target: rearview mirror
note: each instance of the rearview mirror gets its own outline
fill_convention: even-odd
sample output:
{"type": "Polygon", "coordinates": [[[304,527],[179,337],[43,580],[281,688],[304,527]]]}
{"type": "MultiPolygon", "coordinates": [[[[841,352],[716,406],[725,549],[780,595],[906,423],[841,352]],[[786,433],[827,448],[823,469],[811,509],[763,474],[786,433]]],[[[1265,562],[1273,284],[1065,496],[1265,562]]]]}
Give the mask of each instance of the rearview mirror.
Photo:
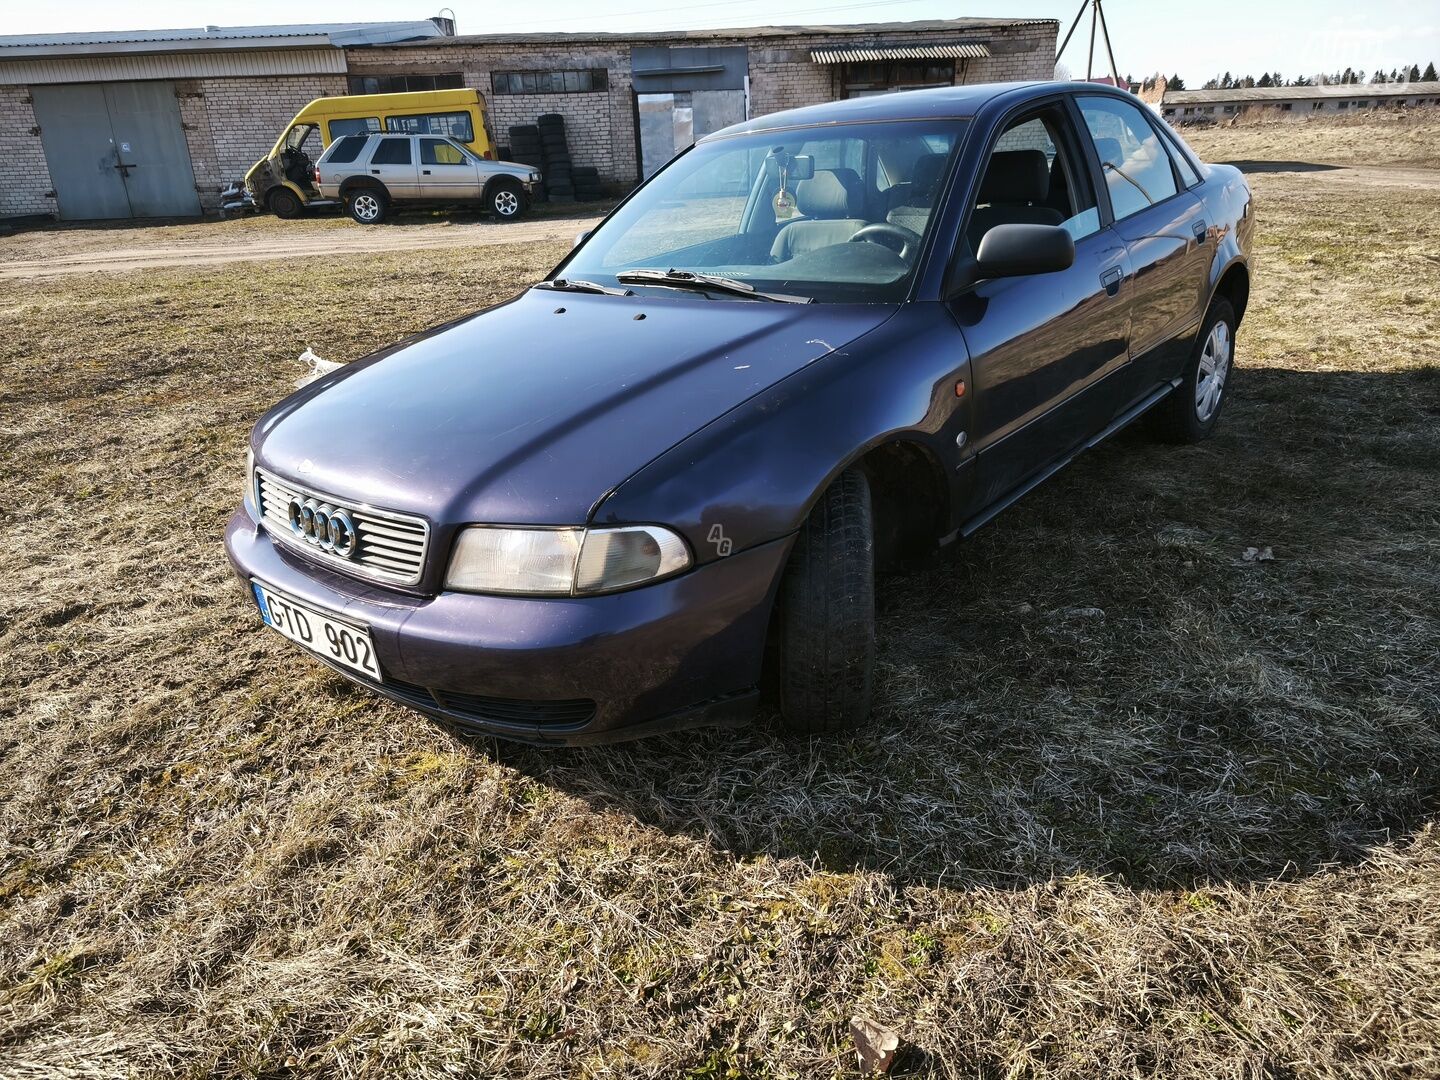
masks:
{"type": "Polygon", "coordinates": [[[1025,276],[1054,272],[1069,268],[1074,263],[1075,249],[1072,235],[1061,226],[1011,223],[993,226],[983,235],[976,256],[972,280],[1025,276]]]}

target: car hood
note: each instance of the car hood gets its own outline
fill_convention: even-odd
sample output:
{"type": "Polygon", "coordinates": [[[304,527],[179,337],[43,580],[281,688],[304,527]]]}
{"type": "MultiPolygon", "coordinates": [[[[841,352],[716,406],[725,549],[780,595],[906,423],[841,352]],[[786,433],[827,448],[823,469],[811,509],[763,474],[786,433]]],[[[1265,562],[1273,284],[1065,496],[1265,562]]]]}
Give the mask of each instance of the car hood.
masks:
{"type": "Polygon", "coordinates": [[[317,492],[452,523],[583,524],[601,498],[644,465],[746,399],[879,325],[896,310],[894,305],[808,305],[711,299],[674,293],[622,297],[533,289],[504,304],[428,332],[322,378],[279,404],[257,426],[255,446],[259,463],[317,492]]]}

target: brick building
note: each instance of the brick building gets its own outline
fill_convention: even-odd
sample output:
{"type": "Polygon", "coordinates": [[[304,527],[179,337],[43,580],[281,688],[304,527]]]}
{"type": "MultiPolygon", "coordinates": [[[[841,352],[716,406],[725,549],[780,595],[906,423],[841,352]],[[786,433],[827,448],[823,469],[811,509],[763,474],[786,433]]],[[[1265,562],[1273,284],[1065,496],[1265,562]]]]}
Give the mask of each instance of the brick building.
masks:
{"type": "Polygon", "coordinates": [[[481,92],[495,144],[505,146],[508,128],[551,112],[565,115],[574,163],[594,166],[615,185],[631,185],[693,139],[743,118],[844,97],[937,85],[1052,78],[1058,25],[1054,20],[1008,18],[623,34],[573,33],[454,36],[445,21],[0,37],[0,216],[120,217],[194,214],[217,208],[219,189],[267,152],[293,115],[313,97],[469,86],[481,92]],[[132,171],[124,156],[143,152],[153,153],[155,168],[132,171]],[[77,188],[104,184],[108,201],[80,200],[77,188]],[[132,175],[148,177],[155,189],[142,191],[132,175]]]}

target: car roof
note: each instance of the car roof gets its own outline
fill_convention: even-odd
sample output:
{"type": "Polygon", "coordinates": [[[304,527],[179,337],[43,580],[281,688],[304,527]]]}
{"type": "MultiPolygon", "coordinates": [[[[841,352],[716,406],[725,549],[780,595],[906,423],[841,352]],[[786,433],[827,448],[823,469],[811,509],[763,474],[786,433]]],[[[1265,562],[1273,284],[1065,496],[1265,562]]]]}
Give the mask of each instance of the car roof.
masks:
{"type": "Polygon", "coordinates": [[[837,123],[959,118],[972,116],[988,102],[1000,95],[1029,88],[1052,90],[1062,86],[1073,89],[1070,84],[1031,81],[999,83],[971,84],[873,95],[828,102],[769,114],[725,128],[705,137],[702,141],[745,133],[784,128],[837,123]]]}

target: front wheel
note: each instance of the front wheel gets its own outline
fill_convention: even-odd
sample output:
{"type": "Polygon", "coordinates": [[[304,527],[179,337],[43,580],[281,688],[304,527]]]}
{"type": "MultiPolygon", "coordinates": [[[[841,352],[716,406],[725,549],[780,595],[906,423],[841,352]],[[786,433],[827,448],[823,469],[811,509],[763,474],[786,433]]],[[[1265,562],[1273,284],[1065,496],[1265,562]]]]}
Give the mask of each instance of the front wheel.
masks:
{"type": "Polygon", "coordinates": [[[288,188],[282,187],[277,187],[268,195],[267,204],[270,210],[279,218],[289,220],[299,218],[304,213],[304,205],[298,196],[288,188]]]}
{"type": "Polygon", "coordinates": [[[348,194],[346,198],[347,210],[352,219],[361,224],[377,224],[383,222],[388,212],[388,199],[384,193],[375,188],[361,188],[348,194]]]}
{"type": "Polygon", "coordinates": [[[775,624],[775,674],[782,722],[787,729],[807,735],[852,729],[867,718],[871,704],[875,651],[873,526],[870,487],[864,474],[854,467],[845,472],[821,495],[799,532],[780,586],[775,624]]]}
{"type": "Polygon", "coordinates": [[[487,192],[485,201],[487,210],[498,221],[503,222],[515,220],[523,214],[525,204],[523,188],[515,181],[501,180],[493,183],[487,192]]]}
{"type": "Polygon", "coordinates": [[[1211,434],[1219,419],[1233,379],[1236,319],[1232,305],[1225,298],[1216,298],[1212,303],[1179,386],[1151,412],[1148,425],[1153,435],[1161,441],[1184,444],[1200,442],[1211,434]]]}

